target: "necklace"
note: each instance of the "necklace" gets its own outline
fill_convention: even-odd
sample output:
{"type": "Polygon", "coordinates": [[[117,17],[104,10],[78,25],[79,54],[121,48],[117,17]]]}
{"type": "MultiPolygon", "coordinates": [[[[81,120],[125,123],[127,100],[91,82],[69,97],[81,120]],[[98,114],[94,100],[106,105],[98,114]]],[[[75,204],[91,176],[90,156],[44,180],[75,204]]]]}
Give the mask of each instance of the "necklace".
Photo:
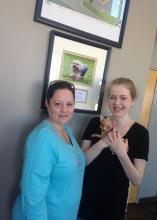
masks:
{"type": "Polygon", "coordinates": [[[66,128],[65,130],[64,126],[62,130],[57,127],[57,126],[53,124],[57,132],[66,143],[69,144],[70,142],[69,135],[67,133],[66,128]]]}

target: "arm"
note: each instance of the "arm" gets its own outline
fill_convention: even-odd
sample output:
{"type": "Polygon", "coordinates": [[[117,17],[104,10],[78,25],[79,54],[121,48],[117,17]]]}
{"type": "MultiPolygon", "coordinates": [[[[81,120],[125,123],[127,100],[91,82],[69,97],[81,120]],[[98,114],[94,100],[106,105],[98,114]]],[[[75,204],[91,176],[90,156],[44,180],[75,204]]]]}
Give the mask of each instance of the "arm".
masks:
{"type": "Polygon", "coordinates": [[[117,155],[122,166],[126,175],[133,185],[140,185],[140,184],[142,180],[146,163],[147,162],[143,159],[137,159],[136,157],[132,163],[127,153],[128,149],[128,141],[123,139],[119,133],[114,129],[112,130],[114,131],[109,133],[107,138],[106,141],[111,147],[112,151],[117,155]]]}
{"type": "Polygon", "coordinates": [[[104,138],[103,138],[96,143],[90,147],[91,143],[91,140],[83,140],[82,143],[81,147],[85,154],[86,158],[86,165],[89,165],[101,152],[105,147],[109,147],[108,146],[104,140],[104,138]]]}
{"type": "Polygon", "coordinates": [[[134,162],[132,163],[129,158],[127,154],[126,157],[120,158],[119,156],[119,159],[124,170],[126,175],[133,185],[139,186],[141,183],[143,176],[146,164],[146,161],[142,159],[134,159],[134,162]]]}
{"type": "Polygon", "coordinates": [[[26,148],[25,152],[23,169],[21,183],[21,190],[23,206],[23,211],[25,214],[27,220],[47,220],[47,210],[45,197],[47,192],[47,189],[49,184],[50,174],[54,165],[55,165],[55,158],[56,157],[52,158],[51,143],[49,139],[50,139],[47,133],[42,131],[40,132],[31,134],[26,144],[26,148]]]}
{"type": "Polygon", "coordinates": [[[81,147],[85,154],[86,158],[86,165],[89,165],[101,152],[107,145],[104,138],[99,141],[95,143],[95,141],[92,137],[93,134],[99,134],[101,133],[100,126],[100,118],[98,117],[91,119],[88,124],[83,135],[83,139],[81,147]],[[91,147],[92,142],[94,142],[94,143],[91,147]]]}

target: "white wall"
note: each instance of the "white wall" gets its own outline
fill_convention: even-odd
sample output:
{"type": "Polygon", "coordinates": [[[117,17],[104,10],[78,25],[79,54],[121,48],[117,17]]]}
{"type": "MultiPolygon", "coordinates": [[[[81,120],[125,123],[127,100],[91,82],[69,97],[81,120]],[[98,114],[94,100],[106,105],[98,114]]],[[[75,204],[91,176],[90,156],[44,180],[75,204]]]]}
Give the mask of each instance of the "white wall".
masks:
{"type": "MultiPolygon", "coordinates": [[[[9,210],[18,190],[17,185],[20,175],[22,160],[22,151],[25,138],[32,127],[40,120],[39,116],[40,112],[40,105],[44,76],[49,36],[49,33],[53,28],[33,21],[35,1],[31,0],[23,1],[15,0],[13,1],[1,1],[0,14],[0,102],[0,191],[0,220],[10,220],[9,210]]],[[[153,48],[153,44],[155,36],[157,20],[157,16],[156,12],[157,4],[157,0],[131,0],[130,8],[124,38],[122,49],[114,48],[113,47],[107,80],[120,76],[124,76],[129,77],[136,82],[138,89],[139,97],[135,107],[132,112],[134,118],[138,120],[139,118],[144,91],[153,48]]],[[[79,114],[76,113],[71,123],[75,132],[79,137],[91,115],[79,114]]]]}
{"type": "MultiPolygon", "coordinates": [[[[149,129],[150,142],[149,159],[144,175],[142,183],[139,189],[138,196],[139,199],[142,198],[152,197],[157,196],[157,177],[156,173],[157,161],[156,156],[157,158],[157,150],[156,146],[157,140],[156,130],[157,120],[156,114],[157,106],[157,84],[155,87],[153,98],[153,104],[152,102],[150,117],[148,129],[149,129]]],[[[156,70],[157,70],[157,33],[156,35],[151,62],[150,68],[156,70]]]]}
{"type": "Polygon", "coordinates": [[[150,68],[156,70],[157,70],[157,34],[156,32],[156,36],[154,44],[153,51],[152,55],[150,68]]]}

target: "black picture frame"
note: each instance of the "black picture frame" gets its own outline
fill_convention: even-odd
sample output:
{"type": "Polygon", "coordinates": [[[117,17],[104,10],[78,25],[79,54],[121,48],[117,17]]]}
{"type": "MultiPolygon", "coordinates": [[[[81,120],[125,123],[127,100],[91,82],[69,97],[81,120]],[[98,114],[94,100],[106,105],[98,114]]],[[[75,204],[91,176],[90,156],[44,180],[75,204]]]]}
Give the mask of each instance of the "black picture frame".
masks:
{"type": "Polygon", "coordinates": [[[34,16],[34,20],[51,26],[58,29],[92,40],[105,44],[116,47],[121,48],[127,19],[130,1],[131,0],[101,0],[97,1],[85,0],[73,0],[73,8],[69,2],[68,6],[68,0],[65,1],[61,0],[55,1],[57,0],[36,0],[36,7],[34,16]],[[80,7],[76,7],[75,1],[80,2],[80,7]],[[86,7],[86,13],[82,10],[86,7]],[[96,6],[100,4],[100,7],[96,6]]]}
{"type": "Polygon", "coordinates": [[[75,112],[94,114],[100,114],[104,93],[106,78],[109,62],[111,52],[112,48],[108,46],[89,41],[66,33],[62,33],[57,31],[51,31],[50,34],[49,44],[47,58],[47,62],[46,67],[45,76],[41,106],[42,109],[45,109],[45,101],[47,89],[51,81],[60,79],[72,82],[75,86],[76,93],[75,98],[75,112]],[[81,68],[85,66],[87,67],[86,72],[83,77],[74,73],[73,66],[75,61],[78,61],[80,66],[79,70],[83,71],[81,68]]]}

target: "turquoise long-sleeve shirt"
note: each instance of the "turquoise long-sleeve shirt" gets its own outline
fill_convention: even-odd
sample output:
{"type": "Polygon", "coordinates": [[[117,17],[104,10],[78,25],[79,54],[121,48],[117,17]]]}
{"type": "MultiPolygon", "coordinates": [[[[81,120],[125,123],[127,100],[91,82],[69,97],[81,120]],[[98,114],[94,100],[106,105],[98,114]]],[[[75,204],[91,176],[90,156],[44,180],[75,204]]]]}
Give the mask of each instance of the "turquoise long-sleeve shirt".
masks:
{"type": "Polygon", "coordinates": [[[48,120],[44,120],[31,132],[27,139],[24,154],[24,162],[20,186],[21,192],[14,205],[13,210],[13,220],[76,220],[82,191],[82,186],[85,164],[85,158],[83,153],[78,145],[76,140],[70,127],[65,126],[71,141],[71,144],[66,144],[58,134],[52,125],[48,120]]]}

